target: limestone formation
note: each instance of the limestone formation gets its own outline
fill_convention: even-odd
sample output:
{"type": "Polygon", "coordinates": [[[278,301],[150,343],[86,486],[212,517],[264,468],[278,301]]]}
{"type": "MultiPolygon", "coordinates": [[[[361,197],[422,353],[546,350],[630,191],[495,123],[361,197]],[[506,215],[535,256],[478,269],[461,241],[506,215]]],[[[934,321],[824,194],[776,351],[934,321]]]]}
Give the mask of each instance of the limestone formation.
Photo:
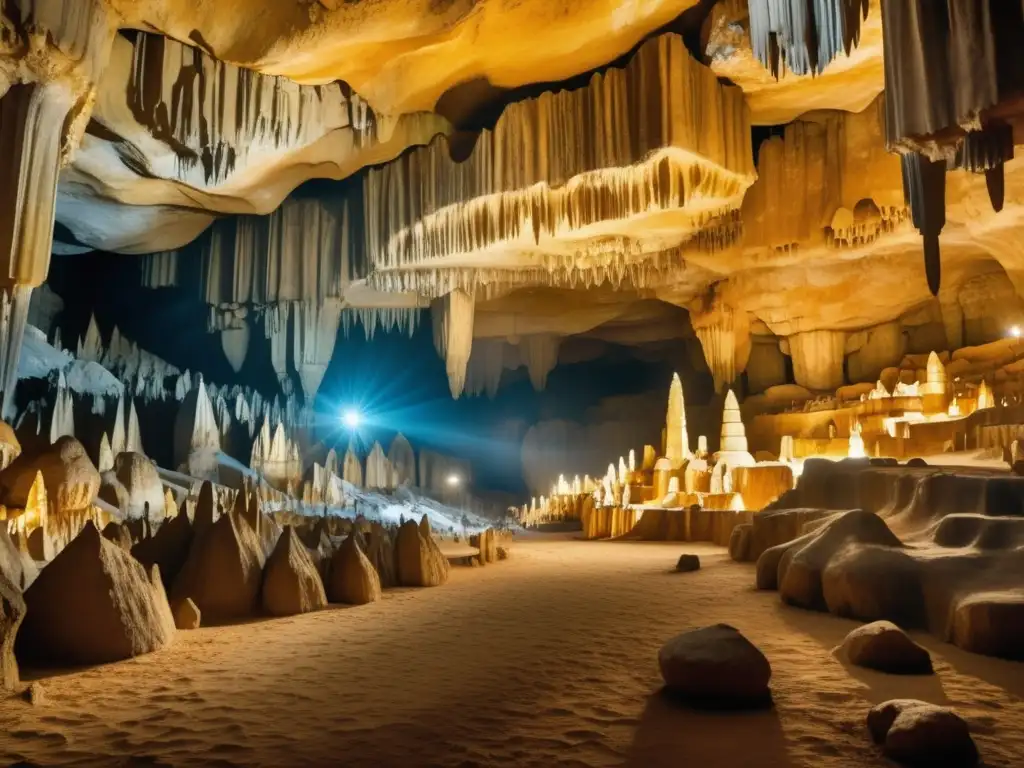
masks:
{"type": "Polygon", "coordinates": [[[0,575],[7,579],[15,588],[22,592],[26,590],[39,574],[39,569],[26,548],[19,548],[8,533],[5,526],[0,525],[0,575]]]}
{"type": "Polygon", "coordinates": [[[382,588],[389,588],[398,586],[398,580],[395,547],[390,532],[379,524],[374,523],[371,528],[366,551],[366,555],[377,574],[382,588]]]}
{"type": "Polygon", "coordinates": [[[322,580],[307,551],[291,525],[285,526],[275,548],[267,560],[263,575],[262,593],[262,607],[268,614],[276,616],[289,616],[319,610],[326,607],[327,601],[322,580]]]}
{"type": "Polygon", "coordinates": [[[887,621],[877,621],[862,626],[850,632],[843,641],[840,651],[851,664],[896,674],[929,674],[933,671],[930,655],[927,650],[916,643],[897,626],[887,621]]]}
{"type": "Polygon", "coordinates": [[[744,708],[771,705],[771,695],[768,685],[771,675],[771,667],[763,654],[738,631],[729,625],[720,624],[685,632],[667,641],[658,654],[659,667],[668,691],[695,705],[717,708],[744,708]]]}
{"type": "Polygon", "coordinates": [[[131,535],[127,527],[121,524],[111,522],[106,525],[102,532],[103,537],[120,547],[125,551],[130,553],[132,549],[132,540],[131,535]]]}
{"type": "Polygon", "coordinates": [[[50,663],[81,665],[112,662],[157,650],[171,642],[174,634],[174,622],[156,566],[149,572],[120,547],[104,538],[92,523],[87,522],[77,537],[55,557],[25,593],[26,617],[18,636],[18,655],[50,663]]]}
{"type": "Polygon", "coordinates": [[[399,527],[395,545],[397,579],[400,586],[429,587],[438,586],[446,582],[449,574],[449,564],[430,534],[428,525],[426,535],[415,521],[409,520],[399,527]]]}
{"type": "Polygon", "coordinates": [[[745,431],[736,397],[731,389],[726,395],[723,409],[720,448],[715,457],[717,462],[732,467],[752,466],[755,462],[749,451],[745,431]]]}
{"type": "Polygon", "coordinates": [[[127,504],[122,510],[129,519],[147,519],[152,524],[157,524],[164,519],[165,500],[163,486],[154,463],[141,453],[123,452],[115,457],[113,469],[114,473],[127,492],[127,504]]]}
{"type": "Polygon", "coordinates": [[[686,428],[686,416],[682,385],[678,374],[673,374],[673,379],[670,386],[665,431],[665,458],[669,460],[673,468],[681,467],[683,462],[691,457],[689,440],[686,428]]]}
{"type": "Polygon", "coordinates": [[[262,548],[256,534],[244,520],[238,521],[233,515],[225,514],[206,528],[197,527],[187,558],[173,584],[170,597],[176,602],[191,597],[208,623],[246,617],[252,615],[258,606],[264,560],[262,548]]]}
{"type": "Polygon", "coordinates": [[[87,509],[96,497],[100,484],[100,476],[80,443],[72,437],[64,436],[51,446],[34,455],[21,454],[7,469],[0,472],[0,500],[7,506],[26,508],[37,471],[41,472],[46,485],[47,497],[58,513],[87,509]]]}
{"type": "Polygon", "coordinates": [[[365,555],[357,542],[355,533],[348,536],[332,558],[330,568],[330,579],[327,590],[328,599],[332,602],[360,605],[381,600],[381,580],[371,561],[365,555]]]}
{"type": "Polygon", "coordinates": [[[914,766],[940,765],[952,768],[969,768],[978,762],[978,753],[966,722],[951,709],[911,699],[897,699],[884,702],[871,709],[867,717],[867,726],[873,740],[882,745],[887,756],[902,764],[914,766]]]}
{"type": "Polygon", "coordinates": [[[147,568],[157,564],[166,586],[171,587],[189,556],[194,534],[193,527],[183,503],[181,511],[161,524],[152,537],[146,538],[135,544],[131,550],[132,555],[147,568]]]}
{"type": "Polygon", "coordinates": [[[177,603],[173,609],[173,613],[175,625],[178,630],[191,630],[198,629],[201,623],[201,612],[194,602],[190,598],[186,598],[177,603]]]}
{"type": "Polygon", "coordinates": [[[388,451],[387,458],[393,470],[394,474],[396,487],[416,485],[416,464],[414,452],[410,443],[400,432],[394,439],[388,451]]]}
{"type": "Polygon", "coordinates": [[[16,690],[20,682],[18,666],[15,656],[15,640],[26,612],[26,606],[20,589],[8,580],[4,574],[0,572],[0,694],[7,694],[16,690]]]}

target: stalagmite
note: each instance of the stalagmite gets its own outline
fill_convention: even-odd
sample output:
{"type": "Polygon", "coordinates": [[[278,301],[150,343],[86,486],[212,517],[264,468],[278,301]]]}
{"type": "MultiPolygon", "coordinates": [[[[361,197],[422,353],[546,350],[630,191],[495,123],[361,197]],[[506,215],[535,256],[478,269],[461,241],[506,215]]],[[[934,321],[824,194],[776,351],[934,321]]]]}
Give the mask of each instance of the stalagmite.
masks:
{"type": "Polygon", "coordinates": [[[979,387],[977,399],[977,410],[994,407],[994,401],[992,392],[986,381],[983,379],[979,387]]]}
{"type": "Polygon", "coordinates": [[[94,314],[90,316],[90,321],[84,338],[79,341],[77,351],[77,356],[80,360],[98,362],[102,360],[104,352],[102,340],[94,314]]]}
{"type": "Polygon", "coordinates": [[[396,487],[415,485],[416,466],[415,457],[411,444],[400,432],[394,439],[389,449],[387,457],[394,471],[396,480],[396,487]]]}
{"type": "Polygon", "coordinates": [[[366,460],[366,467],[365,480],[367,489],[376,490],[392,490],[393,468],[384,453],[379,443],[375,442],[366,460]]]}
{"type": "Polygon", "coordinates": [[[343,479],[352,485],[358,488],[363,488],[363,473],[362,466],[358,457],[355,452],[354,445],[350,443],[345,454],[343,464],[343,479]]]}
{"type": "Polygon", "coordinates": [[[434,344],[439,354],[445,361],[452,396],[457,399],[462,393],[466,377],[466,372],[472,349],[473,339],[474,298],[460,289],[446,295],[433,303],[431,309],[434,344]]]}
{"type": "MultiPolygon", "coordinates": [[[[671,463],[674,468],[680,467],[691,455],[686,425],[685,405],[681,380],[675,372],[670,386],[667,410],[665,432],[666,437],[665,456],[671,463]]],[[[645,445],[645,469],[648,462],[645,445]]]]}
{"type": "Polygon", "coordinates": [[[103,432],[101,439],[98,458],[97,468],[100,473],[103,473],[113,469],[114,463],[114,456],[109,439],[106,432],[103,432]]]}
{"type": "Polygon", "coordinates": [[[138,417],[133,398],[129,405],[129,411],[128,428],[125,440],[125,451],[146,455],[142,443],[138,417]]]}
{"type": "Polygon", "coordinates": [[[748,445],[737,399],[733,391],[729,390],[725,398],[722,420],[720,446],[719,450],[715,455],[716,462],[720,464],[724,463],[730,468],[738,466],[753,466],[755,462],[748,449],[748,445]]]}
{"type": "Polygon", "coordinates": [[[75,430],[74,417],[74,403],[63,372],[62,370],[58,376],[58,381],[53,412],[50,429],[50,443],[56,443],[61,436],[74,437],[75,430]]]}
{"type": "Polygon", "coordinates": [[[126,450],[126,433],[124,413],[126,409],[123,394],[119,399],[115,411],[115,418],[110,445],[113,457],[126,450]]]}

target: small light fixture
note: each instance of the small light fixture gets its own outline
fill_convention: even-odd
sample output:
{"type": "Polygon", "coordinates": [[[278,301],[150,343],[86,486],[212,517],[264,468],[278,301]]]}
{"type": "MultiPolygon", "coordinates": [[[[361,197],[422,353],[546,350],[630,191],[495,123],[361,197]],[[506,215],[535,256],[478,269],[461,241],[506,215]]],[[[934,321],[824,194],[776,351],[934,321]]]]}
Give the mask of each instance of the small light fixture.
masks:
{"type": "Polygon", "coordinates": [[[458,487],[461,483],[461,478],[455,473],[447,475],[446,482],[448,486],[453,488],[458,487]]]}
{"type": "Polygon", "coordinates": [[[1010,335],[1016,338],[1021,338],[1021,329],[1019,325],[1015,325],[1010,328],[1010,335]]]}

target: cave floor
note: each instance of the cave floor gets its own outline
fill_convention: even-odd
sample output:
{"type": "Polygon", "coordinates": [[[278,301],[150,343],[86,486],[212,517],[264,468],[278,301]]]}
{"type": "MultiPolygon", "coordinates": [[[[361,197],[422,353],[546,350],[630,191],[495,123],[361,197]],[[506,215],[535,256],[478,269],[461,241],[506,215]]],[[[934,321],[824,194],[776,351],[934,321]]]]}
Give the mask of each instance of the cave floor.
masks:
{"type": "Polygon", "coordinates": [[[456,568],[448,585],[438,589],[389,591],[381,603],[359,608],[334,607],[316,614],[180,633],[172,648],[127,662],[61,674],[23,671],[25,679],[41,681],[46,701],[36,706],[14,698],[0,703],[0,765],[22,760],[41,765],[364,766],[729,766],[889,766],[869,740],[863,721],[871,705],[900,696],[953,705],[970,723],[986,766],[1013,766],[1024,762],[1024,665],[976,656],[922,634],[914,636],[932,652],[938,675],[923,678],[895,677],[842,666],[830,653],[855,623],[782,606],[776,594],[753,591],[753,566],[732,563],[722,549],[705,545],[583,542],[552,534],[517,539],[510,560],[483,568],[456,568]],[[733,623],[765,652],[773,666],[774,709],[756,713],[704,713],[674,707],[655,694],[660,685],[656,656],[663,641],[680,630],[717,622],[733,623]],[[684,574],[670,572],[679,554],[685,551],[701,555],[702,571],[684,574]]]}

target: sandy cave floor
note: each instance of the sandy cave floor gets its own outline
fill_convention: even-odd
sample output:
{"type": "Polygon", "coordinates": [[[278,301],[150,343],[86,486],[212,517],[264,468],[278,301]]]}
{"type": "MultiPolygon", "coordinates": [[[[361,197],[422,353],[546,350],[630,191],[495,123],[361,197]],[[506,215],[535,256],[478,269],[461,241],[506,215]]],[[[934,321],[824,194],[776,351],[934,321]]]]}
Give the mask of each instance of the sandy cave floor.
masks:
{"type": "Polygon", "coordinates": [[[604,766],[888,766],[867,736],[863,720],[870,705],[895,697],[913,697],[954,706],[968,720],[987,766],[1024,766],[1024,665],[971,654],[922,634],[916,637],[933,653],[938,675],[924,678],[896,677],[842,666],[829,653],[855,623],[782,606],[776,594],[753,591],[753,566],[732,563],[722,549],[705,545],[582,542],[554,536],[532,536],[514,543],[511,560],[481,569],[456,568],[448,585],[437,589],[392,591],[377,605],[181,633],[171,649],[123,663],[62,674],[24,674],[43,683],[47,701],[37,707],[16,699],[0,703],[0,765],[22,760],[41,765],[143,765],[604,766]],[[721,621],[737,626],[766,653],[773,667],[774,710],[755,713],[703,713],[672,706],[655,693],[661,685],[655,656],[663,640],[684,629],[721,621]],[[699,552],[704,569],[687,575],[669,572],[679,553],[699,552]]]}

